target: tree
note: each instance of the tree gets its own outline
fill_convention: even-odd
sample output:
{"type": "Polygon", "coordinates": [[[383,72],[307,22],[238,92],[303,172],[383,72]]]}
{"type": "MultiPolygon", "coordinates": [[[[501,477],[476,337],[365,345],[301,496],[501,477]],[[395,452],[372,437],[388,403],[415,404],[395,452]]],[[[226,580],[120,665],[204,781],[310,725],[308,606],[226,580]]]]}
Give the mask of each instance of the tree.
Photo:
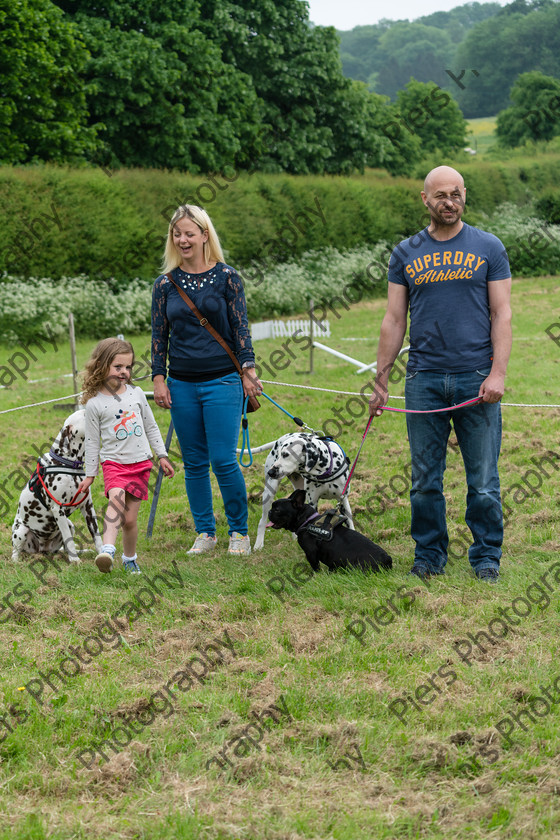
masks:
{"type": "Polygon", "coordinates": [[[397,95],[397,108],[407,127],[420,138],[423,151],[428,153],[438,151],[444,154],[451,154],[465,146],[467,124],[458,105],[451,95],[432,83],[423,83],[413,79],[397,95]]]}
{"type": "Polygon", "coordinates": [[[413,77],[425,82],[432,81],[442,85],[449,79],[445,74],[445,68],[449,67],[454,51],[449,35],[434,27],[425,26],[421,24],[399,21],[389,28],[382,36],[379,43],[381,61],[378,70],[378,90],[394,98],[397,92],[413,77]]]}
{"type": "Polygon", "coordinates": [[[526,141],[549,140],[560,134],[560,80],[536,71],[520,74],[510,91],[510,98],[514,104],[498,114],[496,129],[496,134],[501,145],[511,147],[521,145],[526,141]]]}
{"type": "Polygon", "coordinates": [[[454,92],[464,115],[469,118],[494,115],[509,105],[508,92],[518,75],[535,70],[548,75],[560,77],[560,4],[551,0],[540,0],[533,4],[520,0],[503,8],[496,16],[475,26],[459,46],[454,61],[454,73],[458,78],[463,69],[464,76],[454,92]]]}
{"type": "Polygon", "coordinates": [[[384,128],[394,117],[384,98],[370,94],[366,86],[343,76],[335,28],[311,27],[306,3],[301,0],[183,0],[176,6],[151,0],[60,0],[58,4],[77,25],[91,54],[84,72],[92,121],[100,125],[100,135],[111,159],[126,165],[182,168],[193,172],[220,171],[229,166],[241,169],[256,165],[264,171],[294,173],[346,173],[369,166],[383,166],[394,172],[407,172],[419,155],[418,139],[408,136],[394,142],[394,127],[384,128]]]}
{"type": "Polygon", "coordinates": [[[375,83],[374,91],[394,97],[397,90],[403,87],[412,76],[423,82],[434,81],[442,86],[449,86],[449,79],[444,70],[454,67],[454,55],[458,45],[475,24],[497,14],[502,7],[496,2],[481,3],[473,2],[455,8],[448,12],[438,12],[409,21],[393,21],[383,20],[374,25],[356,27],[349,31],[339,32],[341,55],[344,73],[352,78],[375,83]]]}
{"type": "MultiPolygon", "coordinates": [[[[383,124],[392,120],[383,98],[370,95],[365,86],[345,78],[342,73],[335,28],[310,27],[306,3],[294,0],[205,0],[201,10],[210,30],[218,37],[224,60],[243,70],[251,79],[262,106],[262,150],[259,165],[267,171],[285,171],[296,174],[326,172],[333,173],[348,172],[368,166],[389,166],[404,170],[412,164],[382,131],[383,124]]],[[[414,160],[413,146],[406,146],[406,151],[414,160]]]]}
{"type": "Polygon", "coordinates": [[[458,44],[463,40],[467,33],[474,25],[495,15],[502,9],[501,4],[494,2],[468,2],[463,5],[457,6],[448,12],[435,12],[416,19],[415,23],[421,23],[447,32],[454,43],[458,44]]]}
{"type": "Polygon", "coordinates": [[[223,61],[220,49],[202,30],[198,3],[194,0],[184,0],[174,7],[152,0],[134,0],[125,4],[117,0],[93,3],[82,0],[63,0],[58,4],[73,16],[92,54],[84,73],[90,88],[88,101],[92,120],[103,124],[100,136],[104,143],[108,160],[131,166],[181,168],[193,172],[220,171],[229,166],[247,167],[256,156],[260,114],[259,104],[250,78],[236,67],[223,61]]]}
{"type": "Polygon", "coordinates": [[[369,26],[360,26],[348,31],[339,32],[341,60],[344,74],[356,80],[367,81],[372,72],[377,72],[379,68],[378,54],[379,50],[379,41],[384,29],[380,24],[369,26]]]}
{"type": "Polygon", "coordinates": [[[78,31],[49,0],[0,0],[0,76],[2,80],[2,97],[0,101],[0,162],[14,164],[42,160],[58,162],[78,160],[95,148],[95,126],[87,127],[86,91],[80,75],[87,60],[87,52],[78,31]]]}

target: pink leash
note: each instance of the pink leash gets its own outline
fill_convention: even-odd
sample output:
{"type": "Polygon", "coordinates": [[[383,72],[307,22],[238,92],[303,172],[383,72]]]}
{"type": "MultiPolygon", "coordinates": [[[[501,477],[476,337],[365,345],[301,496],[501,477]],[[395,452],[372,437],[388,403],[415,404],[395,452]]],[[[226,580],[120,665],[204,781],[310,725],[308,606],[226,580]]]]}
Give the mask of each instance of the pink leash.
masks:
{"type": "Polygon", "coordinates": [[[446,412],[454,410],[474,404],[482,400],[481,396],[477,397],[453,406],[430,410],[414,410],[410,409],[385,406],[379,406],[380,409],[394,412],[418,414],[446,412]]]}
{"type": "MultiPolygon", "coordinates": [[[[453,406],[430,410],[414,410],[410,409],[385,406],[379,406],[380,409],[390,411],[402,413],[427,414],[451,411],[471,405],[473,405],[481,401],[483,397],[479,396],[477,397],[453,406]]],[[[372,422],[374,416],[370,416],[368,423],[364,432],[360,446],[342,493],[342,498],[345,496],[359,457],[372,422]]]]}

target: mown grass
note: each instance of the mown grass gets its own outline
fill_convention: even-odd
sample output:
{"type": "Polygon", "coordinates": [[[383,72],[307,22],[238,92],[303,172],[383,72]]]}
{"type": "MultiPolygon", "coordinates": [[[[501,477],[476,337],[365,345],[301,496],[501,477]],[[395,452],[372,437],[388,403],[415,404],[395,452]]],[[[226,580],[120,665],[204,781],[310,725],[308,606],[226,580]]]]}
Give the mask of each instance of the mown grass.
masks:
{"type": "Polygon", "coordinates": [[[476,151],[478,157],[484,157],[485,153],[496,143],[495,129],[496,125],[496,117],[487,117],[483,118],[469,119],[468,124],[467,145],[476,151]]]}
{"type": "MultiPolygon", "coordinates": [[[[559,409],[505,407],[500,479],[509,504],[501,579],[495,587],[474,580],[464,551],[457,549],[444,577],[423,585],[407,577],[412,557],[406,467],[409,457],[403,416],[386,414],[375,422],[362,452],[350,495],[359,528],[384,546],[394,557],[394,570],[371,578],[359,573],[303,576],[302,553],[286,532],[268,532],[263,552],[234,560],[227,555],[225,518],[217,499],[219,549],[212,558],[186,556],[194,535],[181,473],[164,483],[152,540],[145,537],[149,506],[142,505],[139,557],[145,577],[131,579],[119,571],[101,577],[89,553],[80,568],[51,568],[40,582],[30,570],[31,558],[10,564],[10,528],[17,500],[12,499],[0,525],[0,600],[21,585],[10,609],[0,614],[2,685],[0,712],[13,729],[0,728],[2,839],[174,838],[355,840],[359,838],[543,838],[560,833],[558,769],[558,704],[551,703],[549,713],[516,727],[510,744],[494,727],[511,713],[520,714],[560,673],[556,655],[559,609],[553,567],[559,558],[559,409]],[[96,656],[55,692],[46,687],[40,706],[22,686],[59,665],[62,651],[79,647],[156,573],[171,569],[176,562],[184,586],[163,586],[151,614],[145,611],[121,629],[121,644],[96,656]],[[174,695],[172,715],[165,709],[110,761],[83,768],[76,753],[103,739],[167,683],[174,695]],[[223,639],[226,630],[236,650],[187,693],[174,688],[173,676],[213,639],[223,639]],[[232,758],[232,768],[205,764],[269,706],[282,698],[289,713],[262,727],[262,741],[232,758]],[[468,664],[459,657],[469,639],[521,595],[531,611],[501,638],[473,644],[468,664]],[[416,709],[405,697],[432,678],[433,701],[416,709]],[[403,724],[389,709],[398,697],[407,701],[403,724]],[[284,581],[283,602],[266,585],[274,575],[284,581]],[[548,572],[546,598],[527,588],[548,572]],[[527,471],[547,455],[541,484],[527,471]]],[[[515,339],[505,403],[558,403],[559,348],[544,332],[560,311],[560,277],[515,281],[513,293],[515,339]]],[[[13,493],[16,468],[57,433],[65,413],[44,406],[0,416],[3,444],[0,487],[13,493]]],[[[266,384],[266,393],[314,427],[325,427],[337,408],[347,423],[338,439],[353,459],[367,422],[347,396],[266,384]]],[[[332,336],[324,342],[356,358],[373,361],[384,301],[372,301],[330,315],[332,336]]],[[[27,378],[58,377],[34,384],[21,380],[2,393],[2,409],[72,393],[68,345],[37,355],[27,378]]],[[[356,393],[367,383],[351,366],[317,349],[314,375],[307,375],[309,353],[291,344],[296,358],[274,380],[356,393]]],[[[461,461],[451,435],[445,488],[451,537],[461,538],[466,490],[461,461]]],[[[253,446],[295,428],[287,417],[265,401],[262,410],[249,419],[253,446]]],[[[256,535],[264,454],[258,454],[246,474],[250,498],[250,534],[256,535]]],[[[266,361],[281,339],[256,344],[258,356],[266,361]]],[[[92,342],[78,342],[78,366],[85,364],[92,342]]],[[[93,498],[99,513],[103,506],[102,490],[96,481],[93,498]]],[[[148,346],[148,335],[133,339],[139,356],[148,346]]],[[[165,436],[169,416],[156,408],[156,417],[165,436]]],[[[3,348],[0,363],[5,365],[15,349],[3,348]]],[[[402,379],[392,387],[395,397],[403,392],[402,379]]]]}

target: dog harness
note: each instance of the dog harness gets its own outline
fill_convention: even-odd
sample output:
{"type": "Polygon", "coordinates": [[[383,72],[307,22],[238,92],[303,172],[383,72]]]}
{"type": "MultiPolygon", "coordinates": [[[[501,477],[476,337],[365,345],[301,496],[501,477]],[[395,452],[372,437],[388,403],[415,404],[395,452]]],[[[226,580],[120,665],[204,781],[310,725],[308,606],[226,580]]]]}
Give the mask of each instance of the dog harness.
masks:
{"type": "MultiPolygon", "coordinates": [[[[45,483],[45,479],[48,475],[57,474],[64,474],[83,477],[85,473],[82,467],[57,465],[43,465],[39,460],[36,469],[28,483],[29,488],[43,507],[48,508],[42,491],[60,507],[72,507],[79,506],[87,497],[89,491],[85,492],[80,499],[77,499],[79,492],[76,493],[70,502],[65,503],[58,500],[48,489],[45,483]]],[[[77,464],[82,462],[71,462],[56,455],[55,459],[68,463],[77,464]]]]}
{"type": "Polygon", "coordinates": [[[334,529],[346,523],[348,518],[347,516],[342,514],[337,510],[331,509],[323,512],[315,512],[297,529],[296,534],[305,531],[315,537],[324,540],[332,540],[334,529]]]}
{"type": "MultiPolygon", "coordinates": [[[[344,461],[340,468],[333,474],[333,453],[329,444],[334,439],[331,437],[322,437],[319,439],[326,444],[330,458],[329,466],[325,472],[319,475],[314,475],[302,472],[301,475],[310,478],[315,482],[322,483],[335,480],[345,473],[349,466],[350,460],[342,448],[341,449],[344,456],[344,461]]],[[[312,468],[316,464],[319,457],[318,454],[315,459],[311,464],[312,468]]]]}

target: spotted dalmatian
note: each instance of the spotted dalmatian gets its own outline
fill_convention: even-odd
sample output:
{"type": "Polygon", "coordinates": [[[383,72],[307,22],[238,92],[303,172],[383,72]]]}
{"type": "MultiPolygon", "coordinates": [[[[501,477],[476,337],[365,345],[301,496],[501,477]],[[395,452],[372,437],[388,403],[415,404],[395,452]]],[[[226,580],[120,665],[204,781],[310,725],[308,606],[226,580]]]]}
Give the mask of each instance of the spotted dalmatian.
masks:
{"type": "MultiPolygon", "coordinates": [[[[12,530],[12,560],[17,562],[21,553],[50,553],[60,550],[66,550],[70,563],[80,563],[74,540],[74,526],[68,517],[78,508],[82,512],[98,553],[103,549],[90,491],[79,505],[72,507],[62,507],[50,498],[35,476],[22,490],[12,530]]],[[[85,450],[85,410],[81,409],[70,415],[65,421],[49,452],[41,457],[40,464],[48,469],[44,477],[45,485],[57,501],[67,504],[75,498],[84,473],[82,468],[85,450]],[[54,473],[51,468],[58,468],[54,473]]]]}
{"type": "MultiPolygon", "coordinates": [[[[282,478],[287,476],[295,489],[304,489],[306,496],[306,502],[316,507],[320,497],[340,499],[349,473],[349,460],[340,446],[333,440],[311,433],[297,432],[286,434],[275,442],[265,461],[265,486],[262,498],[262,515],[258,528],[254,549],[257,550],[263,547],[268,514],[282,478]]],[[[349,528],[354,529],[351,509],[346,495],[343,500],[343,509],[348,519],[349,528]]]]}

